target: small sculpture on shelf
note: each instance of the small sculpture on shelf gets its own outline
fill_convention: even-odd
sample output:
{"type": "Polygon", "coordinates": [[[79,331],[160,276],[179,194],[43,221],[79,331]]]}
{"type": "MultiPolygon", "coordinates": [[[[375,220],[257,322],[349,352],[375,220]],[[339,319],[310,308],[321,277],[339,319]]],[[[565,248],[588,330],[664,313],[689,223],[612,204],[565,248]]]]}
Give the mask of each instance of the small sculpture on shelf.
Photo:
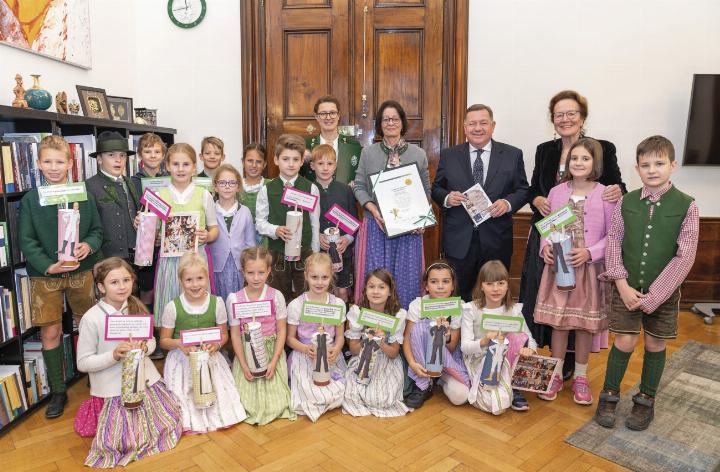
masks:
{"type": "Polygon", "coordinates": [[[20,74],[16,74],[15,79],[16,85],[13,89],[13,91],[15,98],[12,104],[13,107],[24,108],[28,108],[28,103],[24,98],[25,90],[23,86],[23,79],[20,74]]]}
{"type": "Polygon", "coordinates": [[[68,114],[68,109],[67,94],[65,91],[57,92],[55,99],[57,112],[59,113],[68,114]]]}
{"type": "Polygon", "coordinates": [[[80,109],[80,103],[74,99],[69,102],[68,107],[70,114],[75,115],[79,115],[80,109]]]}

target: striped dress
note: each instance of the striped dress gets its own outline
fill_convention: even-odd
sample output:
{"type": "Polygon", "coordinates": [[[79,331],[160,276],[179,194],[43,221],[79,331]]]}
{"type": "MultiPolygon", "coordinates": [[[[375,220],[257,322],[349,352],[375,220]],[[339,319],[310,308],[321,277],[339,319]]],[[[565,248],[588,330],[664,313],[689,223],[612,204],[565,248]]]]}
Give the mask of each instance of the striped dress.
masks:
{"type": "MultiPolygon", "coordinates": [[[[290,370],[291,392],[292,407],[297,414],[305,415],[314,422],[324,413],[341,406],[345,391],[345,372],[347,368],[343,355],[338,355],[335,364],[329,366],[331,378],[330,384],[325,386],[318,386],[313,383],[312,376],[315,364],[304,352],[294,351],[290,355],[288,362],[290,370]]],[[[304,344],[311,344],[313,335],[320,325],[316,323],[310,323],[300,320],[303,303],[306,299],[306,292],[288,304],[288,324],[297,326],[297,338],[304,344]]],[[[328,346],[328,352],[333,343],[337,329],[326,329],[328,346]]],[[[328,294],[327,304],[343,304],[343,302],[332,294],[328,294]]]]}
{"type": "MultiPolygon", "coordinates": [[[[193,398],[192,381],[189,357],[179,348],[169,352],[164,364],[164,377],[169,389],[173,392],[182,408],[183,430],[189,433],[201,433],[226,428],[242,421],[246,418],[246,413],[240,400],[228,362],[221,352],[216,352],[209,356],[209,366],[213,387],[217,396],[214,404],[207,408],[196,408],[193,398]]],[[[186,318],[197,317],[207,317],[214,303],[216,312],[211,316],[215,319],[205,325],[192,323],[193,329],[213,327],[227,323],[227,316],[222,299],[209,295],[201,306],[190,305],[183,294],[175,300],[168,303],[162,315],[162,327],[176,330],[173,337],[179,338],[179,331],[176,326],[189,325],[186,318]]]]}
{"type": "MultiPolygon", "coordinates": [[[[298,417],[291,407],[291,393],[288,384],[288,370],[284,348],[275,367],[275,372],[271,380],[263,377],[248,381],[245,377],[237,355],[234,360],[232,370],[236,385],[242,402],[248,415],[244,422],[251,424],[265,425],[277,418],[283,418],[294,420],[298,417]]],[[[272,358],[276,347],[277,335],[277,320],[284,320],[288,317],[284,297],[281,292],[266,285],[257,300],[272,300],[274,307],[273,315],[256,319],[261,325],[268,361],[272,358]]],[[[227,300],[227,312],[232,314],[232,304],[249,301],[244,288],[238,292],[230,294],[227,300]]],[[[247,320],[239,320],[230,316],[229,322],[230,326],[236,326],[247,320]]]]}
{"type": "MultiPolygon", "coordinates": [[[[349,361],[346,373],[346,387],[342,407],[343,413],[355,416],[398,417],[403,416],[411,410],[403,402],[403,391],[404,373],[402,361],[399,355],[391,360],[381,349],[375,352],[375,360],[369,372],[369,383],[365,384],[359,382],[358,376],[355,372],[360,362],[360,355],[356,355],[349,361]]],[[[348,328],[345,333],[345,338],[359,340],[365,327],[357,322],[361,309],[354,304],[347,314],[348,328]]],[[[394,333],[390,333],[383,342],[389,344],[397,343],[402,345],[406,314],[405,309],[400,309],[395,316],[400,320],[394,333]]]]}
{"type": "MultiPolygon", "coordinates": [[[[428,338],[431,318],[421,318],[420,314],[421,308],[421,298],[417,297],[410,305],[408,310],[407,321],[412,321],[414,325],[411,332],[409,341],[415,361],[425,366],[425,355],[428,338]]],[[[444,353],[443,358],[443,375],[449,375],[469,387],[470,381],[463,359],[459,344],[451,354],[447,347],[443,346],[444,353]]],[[[412,369],[408,367],[408,375],[421,390],[427,390],[431,385],[431,379],[426,377],[419,377],[412,369]]],[[[460,317],[452,317],[450,321],[450,329],[460,329],[460,317]]]]}

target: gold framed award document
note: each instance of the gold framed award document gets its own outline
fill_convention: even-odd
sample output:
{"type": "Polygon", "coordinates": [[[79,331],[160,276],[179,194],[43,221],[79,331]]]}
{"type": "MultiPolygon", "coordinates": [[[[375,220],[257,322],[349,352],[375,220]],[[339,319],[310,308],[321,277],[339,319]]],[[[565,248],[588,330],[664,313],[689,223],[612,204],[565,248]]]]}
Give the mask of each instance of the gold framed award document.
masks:
{"type": "Polygon", "coordinates": [[[376,201],[385,223],[385,232],[388,237],[392,238],[412,232],[418,229],[428,228],[437,224],[435,216],[424,189],[416,162],[390,169],[386,169],[370,176],[376,201]]]}

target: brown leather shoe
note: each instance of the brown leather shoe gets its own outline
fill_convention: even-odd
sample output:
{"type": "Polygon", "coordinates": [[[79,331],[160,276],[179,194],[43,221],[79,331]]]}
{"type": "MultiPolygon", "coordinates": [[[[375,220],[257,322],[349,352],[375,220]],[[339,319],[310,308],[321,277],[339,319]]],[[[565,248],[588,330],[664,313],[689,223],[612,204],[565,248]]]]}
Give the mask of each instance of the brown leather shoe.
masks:
{"type": "Polygon", "coordinates": [[[595,422],[606,428],[612,428],[615,426],[616,414],[615,415],[616,408],[620,400],[619,393],[609,390],[603,390],[600,394],[598,405],[594,417],[595,422]]]}
{"type": "Polygon", "coordinates": [[[625,424],[628,429],[638,431],[642,431],[648,428],[654,417],[654,406],[655,398],[643,393],[638,393],[632,399],[634,403],[630,415],[626,420],[625,424]]]}

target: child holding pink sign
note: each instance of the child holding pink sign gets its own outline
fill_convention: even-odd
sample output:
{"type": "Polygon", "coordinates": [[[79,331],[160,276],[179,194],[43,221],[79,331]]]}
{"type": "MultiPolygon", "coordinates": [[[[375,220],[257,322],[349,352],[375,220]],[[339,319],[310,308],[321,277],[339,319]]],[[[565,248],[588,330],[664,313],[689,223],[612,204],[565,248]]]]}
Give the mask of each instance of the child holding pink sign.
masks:
{"type": "Polygon", "coordinates": [[[287,329],[287,315],[285,299],[280,291],[270,287],[266,283],[271,271],[272,259],[267,249],[261,246],[246,249],[241,253],[240,261],[247,285],[241,290],[228,296],[227,301],[232,346],[236,355],[232,370],[240,397],[248,414],[245,423],[262,425],[267,424],[277,418],[284,418],[295,420],[297,416],[291,407],[291,393],[288,384],[288,370],[284,348],[287,329]],[[248,363],[258,359],[246,359],[246,338],[248,325],[254,322],[260,328],[267,361],[265,374],[259,377],[251,371],[248,363]]]}
{"type": "Polygon", "coordinates": [[[336,274],[334,294],[347,303],[349,294],[353,285],[353,251],[354,233],[359,227],[358,215],[356,202],[352,189],[346,184],[334,180],[334,176],[337,166],[337,156],[334,148],[328,144],[320,144],[312,150],[311,168],[315,171],[316,183],[320,192],[320,246],[322,250],[327,251],[333,261],[333,266],[337,268],[342,267],[339,271],[335,270],[336,274]],[[353,229],[344,223],[349,220],[357,222],[353,229]]]}
{"type": "Polygon", "coordinates": [[[93,467],[111,468],[120,465],[125,466],[135,460],[174,448],[182,435],[181,410],[175,398],[166,387],[153,363],[148,357],[144,357],[145,396],[141,404],[134,409],[126,408],[121,397],[123,359],[132,349],[140,349],[150,354],[155,348],[155,342],[149,325],[146,333],[137,333],[139,340],[107,340],[107,315],[148,314],[148,309],[131,293],[136,276],[128,263],[119,257],[111,257],[95,265],[94,278],[102,298],[84,315],[80,324],[77,351],[78,370],[89,373],[90,392],[91,397],[80,405],[75,421],[75,430],[83,437],[94,437],[85,465],[93,467]]]}
{"type": "Polygon", "coordinates": [[[169,351],[165,364],[164,377],[169,389],[175,394],[182,407],[183,429],[186,433],[202,433],[228,427],[244,420],[246,415],[227,362],[218,351],[227,340],[227,313],[222,299],[208,293],[208,266],[203,257],[196,253],[187,253],[180,257],[177,271],[180,284],[182,288],[182,294],[167,304],[162,315],[160,334],[160,346],[169,351]],[[190,360],[190,352],[203,349],[209,352],[209,366],[213,389],[216,395],[216,401],[212,405],[202,408],[196,405],[194,400],[190,360]],[[196,330],[218,326],[220,333],[220,339],[196,345],[184,345],[181,334],[185,331],[196,330]]]}

